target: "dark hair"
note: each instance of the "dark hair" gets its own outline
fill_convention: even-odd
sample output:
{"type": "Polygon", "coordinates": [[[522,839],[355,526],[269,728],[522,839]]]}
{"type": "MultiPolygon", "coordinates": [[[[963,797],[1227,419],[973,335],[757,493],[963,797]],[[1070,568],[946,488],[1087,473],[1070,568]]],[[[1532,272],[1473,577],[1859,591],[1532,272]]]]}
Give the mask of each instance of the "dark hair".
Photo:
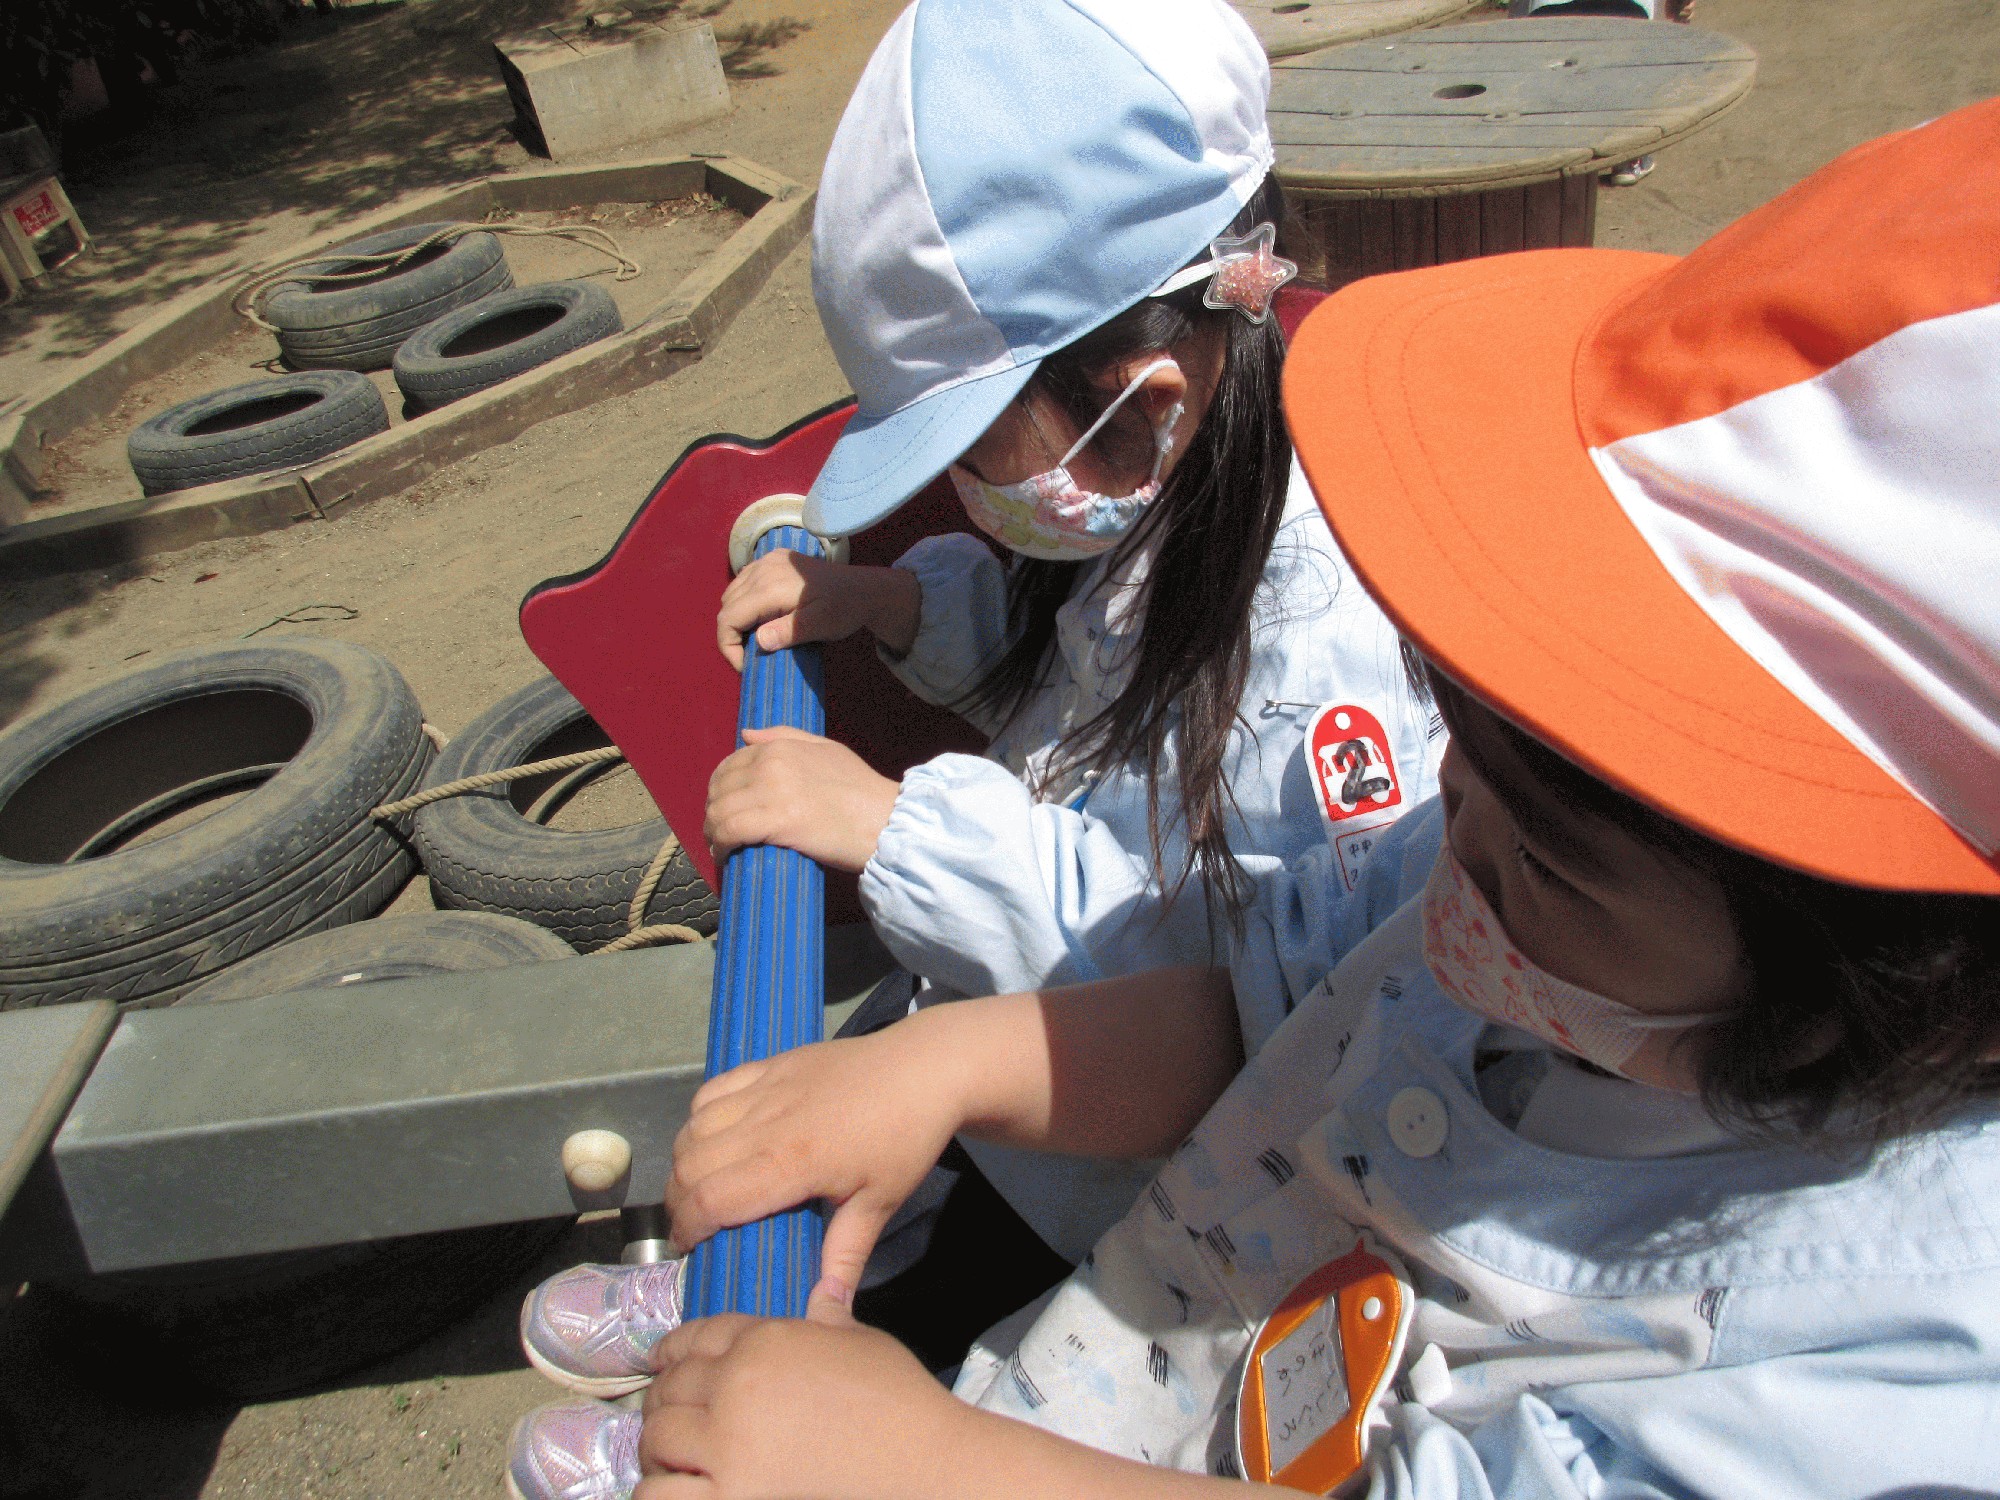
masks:
{"type": "MultiPolygon", "coordinates": [[[[1227,823],[1236,806],[1223,767],[1251,662],[1251,608],[1286,502],[1292,450],[1278,411],[1284,343],[1275,315],[1259,326],[1233,312],[1206,308],[1200,285],[1135,306],[1045,359],[1032,382],[1085,428],[1109,405],[1090,377],[1135,354],[1177,346],[1205,327],[1219,327],[1226,342],[1220,380],[1203,421],[1147,514],[1112,554],[1111,568],[1140,548],[1155,549],[1137,601],[1142,623],[1128,681],[1108,708],[1064,737],[1050,761],[1048,779],[1126,764],[1146,766],[1150,839],[1155,869],[1175,896],[1194,872],[1235,921],[1247,896],[1247,880],[1230,851],[1227,823]],[[1185,862],[1171,881],[1166,872],[1158,777],[1170,733],[1175,735],[1185,862]]],[[[1015,557],[1008,573],[1010,647],[962,701],[1004,720],[1018,714],[1045,684],[1055,647],[1056,614],[1088,565],[1015,557]]],[[[1283,224],[1283,201],[1275,179],[1266,179],[1229,230],[1241,234],[1263,222],[1283,224]]],[[[1100,439],[1151,456],[1151,434],[1144,417],[1128,404],[1100,439]]]]}
{"type": "Polygon", "coordinates": [[[1528,821],[1520,793],[1480,755],[1481,737],[1500,735],[1543,787],[1568,807],[1614,826],[1655,851],[1718,883],[1730,912],[1750,977],[1750,1000],[1713,1028],[1698,1069],[1702,1095],[1711,1112],[1752,1134],[1807,1137],[1830,1143],[1874,1144],[1936,1122],[1969,1099],[2000,1092],[2000,898],[1881,890],[1836,883],[1783,867],[1716,841],[1616,790],[1482,704],[1435,670],[1432,691],[1454,733],[1454,742],[1517,820],[1528,821]]]}

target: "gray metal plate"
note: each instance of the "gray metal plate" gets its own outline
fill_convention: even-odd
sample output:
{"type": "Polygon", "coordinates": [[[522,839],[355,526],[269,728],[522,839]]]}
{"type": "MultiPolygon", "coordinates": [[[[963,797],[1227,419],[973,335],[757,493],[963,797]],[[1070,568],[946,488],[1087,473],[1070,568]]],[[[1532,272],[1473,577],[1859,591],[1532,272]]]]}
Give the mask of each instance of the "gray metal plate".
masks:
{"type": "MultiPolygon", "coordinates": [[[[123,1018],[45,1159],[0,1227],[0,1270],[15,1275],[133,1269],[561,1215],[580,1208],[658,1202],[671,1168],[671,1144],[703,1075],[713,955],[706,943],[464,974],[434,975],[216,1005],[133,1012],[123,1018]],[[563,1140],[586,1127],[615,1130],[633,1145],[630,1179],[586,1202],[572,1193],[559,1164],[563,1140]]],[[[828,935],[829,999],[852,1000],[888,967],[886,957],[864,931],[828,935]]]]}
{"type": "Polygon", "coordinates": [[[0,1012],[0,1213],[4,1213],[31,1166],[49,1144],[116,1022],[116,1007],[106,1000],[79,1004],[0,1012]]]}

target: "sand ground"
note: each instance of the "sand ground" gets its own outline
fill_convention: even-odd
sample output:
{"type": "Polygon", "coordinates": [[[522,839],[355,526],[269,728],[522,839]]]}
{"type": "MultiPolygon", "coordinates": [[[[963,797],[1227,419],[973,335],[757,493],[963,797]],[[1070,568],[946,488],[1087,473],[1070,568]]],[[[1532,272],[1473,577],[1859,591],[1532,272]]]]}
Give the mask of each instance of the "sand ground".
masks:
{"type": "MultiPolygon", "coordinates": [[[[683,445],[709,431],[770,432],[846,390],[816,324],[804,247],[790,257],[704,361],[657,385],[551,421],[335,523],[204,545],[123,570],[21,584],[0,591],[0,724],[84,690],[152,652],[233,638],[308,604],[346,604],[352,620],[301,627],[371,644],[402,667],[432,720],[451,730],[538,672],[514,626],[515,605],[531,583],[594,561],[683,445]]],[[[28,311],[0,311],[0,405],[140,317],[164,295],[414,189],[529,160],[504,127],[509,111],[484,49],[492,35],[584,5],[557,0],[412,0],[355,14],[261,57],[196,72],[145,141],[82,172],[75,195],[107,252],[72,288],[28,311]]],[[[0,1315],[0,1445],[11,1425],[27,1451],[0,1479],[0,1495],[144,1498],[499,1496],[505,1436],[515,1416],[550,1393],[512,1346],[518,1287],[429,1343],[327,1390],[247,1408],[174,1408],[139,1370],[79,1369],[62,1358],[64,1332],[21,1302],[0,1315]]],[[[1700,21],[1748,40],[1763,58],[1757,91],[1712,129],[1672,150],[1642,185],[1603,193],[1599,243],[1682,253],[1854,143],[2000,91],[2000,0],[1701,0],[1700,21]]],[[[738,37],[734,113],[662,144],[734,152],[813,182],[845,96],[900,0],[734,0],[715,22],[738,37]]],[[[615,1250],[610,1225],[584,1224],[548,1258],[550,1267],[615,1250]]]]}

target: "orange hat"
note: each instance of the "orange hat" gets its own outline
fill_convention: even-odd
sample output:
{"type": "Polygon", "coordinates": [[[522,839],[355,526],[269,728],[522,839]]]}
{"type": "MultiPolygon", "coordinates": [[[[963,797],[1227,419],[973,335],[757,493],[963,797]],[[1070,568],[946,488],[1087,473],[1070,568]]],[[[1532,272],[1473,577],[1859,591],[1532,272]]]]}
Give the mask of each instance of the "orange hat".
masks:
{"type": "Polygon", "coordinates": [[[1298,454],[1338,538],[1369,590],[1423,653],[1507,716],[1593,773],[1682,822],[1771,861],[1844,882],[1883,888],[2000,894],[2000,172],[2000,100],[1856,148],[1684,258],[1597,249],[1530,252],[1363,280],[1328,299],[1300,329],[1285,371],[1285,403],[1298,454]]]}

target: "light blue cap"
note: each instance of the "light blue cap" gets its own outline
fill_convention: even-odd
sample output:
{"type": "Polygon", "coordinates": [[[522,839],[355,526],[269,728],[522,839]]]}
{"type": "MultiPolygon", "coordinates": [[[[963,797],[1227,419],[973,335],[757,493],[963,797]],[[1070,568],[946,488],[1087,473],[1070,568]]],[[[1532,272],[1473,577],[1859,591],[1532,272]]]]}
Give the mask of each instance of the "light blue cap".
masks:
{"type": "Polygon", "coordinates": [[[860,405],[808,495],[806,524],[826,536],[851,535],[890,514],[963,453],[1015,398],[1042,359],[1137,303],[1223,233],[1271,168],[1273,151],[1265,120],[1269,67],[1250,28],[1220,0],[917,0],[896,21],[874,54],[839,125],[821,180],[813,243],[813,287],[823,326],[860,405]]]}

